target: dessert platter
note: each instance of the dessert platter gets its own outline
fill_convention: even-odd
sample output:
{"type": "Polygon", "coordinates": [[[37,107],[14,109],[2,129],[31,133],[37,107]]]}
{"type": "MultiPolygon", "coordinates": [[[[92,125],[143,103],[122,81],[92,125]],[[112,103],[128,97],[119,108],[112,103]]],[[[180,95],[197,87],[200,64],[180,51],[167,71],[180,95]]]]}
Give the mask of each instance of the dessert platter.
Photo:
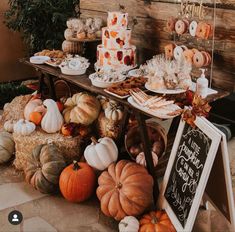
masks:
{"type": "Polygon", "coordinates": [[[80,75],[85,74],[86,71],[90,64],[87,59],[78,55],[74,56],[76,57],[69,57],[65,58],[61,64],[59,66],[61,70],[62,73],[66,75],[80,75]]]}
{"type": "Polygon", "coordinates": [[[161,96],[152,96],[147,94],[143,91],[139,89],[134,89],[130,91],[131,96],[127,99],[130,104],[136,108],[153,116],[163,119],[168,119],[173,118],[181,114],[182,113],[182,109],[176,104],[174,104],[174,100],[167,100],[165,97],[161,96]]]}
{"type": "Polygon", "coordinates": [[[143,77],[138,78],[134,77],[131,77],[122,82],[117,84],[113,84],[113,85],[105,89],[104,91],[114,96],[119,98],[124,99],[130,96],[130,91],[133,89],[138,88],[143,89],[144,87],[145,82],[146,84],[147,79],[143,77]]]}
{"type": "Polygon", "coordinates": [[[122,82],[126,79],[126,76],[121,73],[117,72],[113,70],[105,70],[107,71],[102,71],[96,72],[90,75],[89,76],[90,81],[91,79],[92,85],[93,85],[100,88],[106,88],[111,86],[114,84],[118,84],[122,82]]]}
{"type": "MultiPolygon", "coordinates": [[[[149,78],[145,85],[146,89],[156,93],[163,94],[178,94],[184,92],[191,87],[192,83],[190,74],[192,69],[191,64],[182,59],[180,60],[172,60],[166,59],[165,55],[158,55],[147,61],[146,64],[140,66],[139,73],[145,73],[145,77],[149,78]]],[[[137,69],[135,72],[137,73],[137,69]]]]}
{"type": "Polygon", "coordinates": [[[51,50],[45,49],[41,51],[34,54],[34,57],[33,55],[32,60],[35,59],[35,60],[40,58],[41,57],[46,57],[42,60],[46,60],[45,61],[40,63],[40,64],[44,64],[44,63],[49,65],[53,67],[59,67],[59,66],[66,57],[66,55],[63,51],[59,50],[51,50]]]}

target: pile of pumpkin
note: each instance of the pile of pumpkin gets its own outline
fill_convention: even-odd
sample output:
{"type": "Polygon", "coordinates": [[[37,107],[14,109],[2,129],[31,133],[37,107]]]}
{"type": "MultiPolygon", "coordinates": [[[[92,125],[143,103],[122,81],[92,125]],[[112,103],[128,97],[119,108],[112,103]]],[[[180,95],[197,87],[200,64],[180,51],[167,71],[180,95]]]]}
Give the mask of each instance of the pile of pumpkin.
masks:
{"type": "MultiPolygon", "coordinates": [[[[71,202],[82,202],[90,198],[95,191],[100,203],[102,212],[107,216],[119,221],[119,230],[123,232],[167,231],[172,232],[175,230],[170,220],[164,211],[151,212],[143,216],[139,221],[136,217],[140,216],[147,211],[153,202],[152,196],[153,186],[153,179],[148,173],[145,167],[131,161],[123,160],[117,162],[118,156],[118,150],[114,140],[108,137],[104,137],[97,140],[92,136],[91,144],[87,146],[84,152],[84,157],[87,162],[75,162],[67,166],[63,156],[55,144],[44,144],[36,146],[29,158],[27,167],[24,171],[26,181],[36,189],[43,193],[55,193],[60,190],[65,199],[71,202]],[[97,181],[96,174],[96,170],[102,171],[97,181]]],[[[24,110],[24,119],[21,119],[17,122],[5,122],[4,127],[7,132],[0,132],[0,163],[8,161],[14,152],[14,140],[9,132],[18,133],[24,135],[29,135],[35,130],[36,126],[41,126],[42,130],[48,133],[54,133],[59,131],[66,136],[72,136],[77,125],[87,126],[91,124],[98,118],[101,108],[104,110],[102,117],[115,122],[119,122],[123,115],[122,109],[113,102],[102,99],[98,99],[85,93],[78,93],[67,99],[65,103],[56,102],[51,99],[46,99],[43,103],[40,98],[34,97],[29,101],[24,110]]]]}

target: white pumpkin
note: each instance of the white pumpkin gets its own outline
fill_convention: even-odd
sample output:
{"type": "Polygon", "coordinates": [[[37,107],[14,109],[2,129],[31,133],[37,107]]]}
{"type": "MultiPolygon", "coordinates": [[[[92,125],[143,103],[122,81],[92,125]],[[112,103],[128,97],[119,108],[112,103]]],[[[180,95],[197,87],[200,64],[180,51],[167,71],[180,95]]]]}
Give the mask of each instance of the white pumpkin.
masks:
{"type": "Polygon", "coordinates": [[[25,107],[24,112],[24,116],[26,120],[29,120],[30,118],[30,114],[35,111],[35,108],[42,105],[42,100],[40,99],[32,99],[34,100],[30,100],[25,107]]]}
{"type": "Polygon", "coordinates": [[[9,120],[4,123],[4,127],[5,131],[10,132],[8,133],[13,133],[14,129],[14,121],[13,120],[9,120]]]}
{"type": "Polygon", "coordinates": [[[118,151],[117,147],[115,143],[112,139],[107,137],[101,138],[97,141],[96,139],[92,137],[92,143],[88,146],[86,148],[84,152],[84,156],[88,164],[92,167],[99,170],[103,170],[107,168],[110,164],[117,161],[118,155],[118,151]]]}
{"type": "Polygon", "coordinates": [[[61,114],[55,101],[51,99],[47,99],[42,103],[47,107],[47,111],[43,118],[41,122],[41,127],[45,132],[50,133],[55,133],[60,130],[63,124],[63,118],[61,114]]]}
{"type": "Polygon", "coordinates": [[[0,135],[0,164],[7,162],[12,156],[15,151],[15,143],[11,134],[7,132],[1,132],[0,135]]]}
{"type": "Polygon", "coordinates": [[[123,115],[122,107],[118,105],[115,103],[109,102],[108,107],[107,105],[107,109],[106,107],[104,111],[105,113],[105,117],[109,119],[110,120],[114,121],[118,121],[122,119],[123,115]]]}
{"type": "Polygon", "coordinates": [[[27,121],[29,120],[20,119],[19,121],[14,124],[14,133],[19,134],[25,136],[30,135],[36,128],[35,124],[31,122],[27,121]]]}
{"type": "MultiPolygon", "coordinates": [[[[136,158],[136,163],[137,163],[141,165],[146,167],[147,166],[145,158],[145,156],[144,152],[142,152],[138,154],[136,158]]],[[[154,167],[156,167],[158,163],[158,155],[157,157],[156,153],[152,152],[152,155],[154,167]]]]}
{"type": "Polygon", "coordinates": [[[127,216],[123,218],[120,222],[118,226],[119,226],[119,232],[138,232],[139,230],[139,222],[135,217],[131,216],[127,216]]]}

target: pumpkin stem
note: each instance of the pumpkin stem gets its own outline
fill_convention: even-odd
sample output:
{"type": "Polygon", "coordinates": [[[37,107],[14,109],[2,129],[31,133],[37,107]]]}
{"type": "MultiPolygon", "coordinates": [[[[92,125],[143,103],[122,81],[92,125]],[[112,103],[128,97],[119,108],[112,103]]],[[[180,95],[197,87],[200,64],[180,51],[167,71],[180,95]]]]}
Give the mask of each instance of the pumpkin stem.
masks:
{"type": "Polygon", "coordinates": [[[73,162],[73,170],[77,171],[78,170],[80,169],[80,166],[79,166],[77,161],[75,159],[73,162]]]}
{"type": "Polygon", "coordinates": [[[122,184],[119,182],[115,187],[115,188],[120,189],[122,188],[122,184]]]}
{"type": "Polygon", "coordinates": [[[151,222],[153,224],[157,224],[158,222],[158,220],[155,214],[156,213],[151,213],[151,219],[152,217],[151,222]]]}
{"type": "Polygon", "coordinates": [[[95,144],[99,143],[98,142],[96,138],[92,136],[91,139],[91,141],[95,144]]]}

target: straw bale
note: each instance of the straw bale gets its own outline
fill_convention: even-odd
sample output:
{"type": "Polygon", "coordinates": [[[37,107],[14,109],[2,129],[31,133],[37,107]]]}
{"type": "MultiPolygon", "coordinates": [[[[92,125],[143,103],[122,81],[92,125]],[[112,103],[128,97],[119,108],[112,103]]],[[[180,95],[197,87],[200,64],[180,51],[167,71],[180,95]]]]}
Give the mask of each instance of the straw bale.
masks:
{"type": "Polygon", "coordinates": [[[7,104],[4,108],[4,110],[2,116],[0,120],[0,128],[2,128],[5,122],[9,120],[12,120],[17,121],[22,118],[24,118],[24,109],[26,105],[29,101],[32,96],[30,95],[24,95],[22,96],[18,96],[14,98],[11,102],[12,103],[7,104]]]}
{"type": "Polygon", "coordinates": [[[80,158],[81,154],[82,146],[83,142],[82,138],[78,136],[76,137],[66,137],[62,135],[59,133],[49,134],[43,131],[42,129],[38,128],[38,129],[28,136],[24,136],[14,133],[13,134],[14,142],[15,140],[16,149],[14,165],[15,165],[16,169],[20,170],[24,170],[27,164],[27,161],[29,156],[32,152],[34,148],[38,145],[52,142],[53,143],[58,146],[59,149],[68,163],[72,162],[75,158],[77,160],[80,158]]]}

